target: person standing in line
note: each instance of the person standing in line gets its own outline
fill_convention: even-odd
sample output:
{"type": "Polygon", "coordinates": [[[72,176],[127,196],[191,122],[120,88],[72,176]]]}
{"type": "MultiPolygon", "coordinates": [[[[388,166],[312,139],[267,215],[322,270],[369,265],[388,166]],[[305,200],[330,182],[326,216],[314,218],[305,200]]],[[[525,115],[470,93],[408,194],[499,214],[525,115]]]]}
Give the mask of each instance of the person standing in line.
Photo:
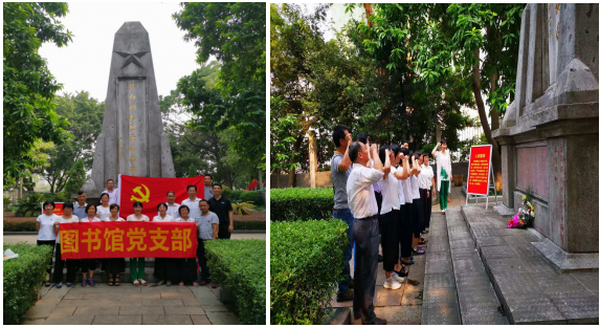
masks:
{"type": "MultiPolygon", "coordinates": [[[[120,273],[125,271],[125,258],[105,258],[102,262],[102,266],[109,277],[108,286],[120,286],[120,273]]],[[[111,215],[102,221],[110,223],[115,222],[123,222],[126,220],[118,216],[120,208],[118,204],[112,204],[109,206],[111,215]]]]}
{"type": "Polygon", "coordinates": [[[419,192],[418,176],[420,173],[420,166],[418,162],[419,152],[417,152],[413,154],[412,153],[411,158],[412,174],[410,178],[410,191],[413,197],[412,236],[413,255],[421,255],[425,253],[423,249],[419,247],[421,225],[424,224],[424,219],[422,209],[422,204],[419,192]]]}
{"type": "MultiPolygon", "coordinates": [[[[200,285],[203,286],[210,282],[210,275],[205,252],[205,242],[216,240],[219,232],[219,217],[213,212],[209,211],[209,202],[205,200],[200,200],[199,205],[201,215],[199,219],[197,219],[198,231],[198,237],[197,258],[201,270],[200,285]]],[[[212,288],[217,288],[219,285],[214,282],[211,285],[212,288]]]]}
{"type": "MultiPolygon", "coordinates": [[[[50,200],[46,200],[43,205],[44,211],[41,215],[37,217],[36,222],[36,229],[38,233],[37,240],[37,246],[51,246],[53,254],[56,241],[56,235],[54,231],[54,224],[58,219],[59,217],[53,213],[55,207],[55,203],[50,200]]],[[[51,285],[50,281],[50,277],[52,262],[52,255],[51,255],[48,269],[46,271],[46,276],[44,284],[46,288],[51,285]]]]}
{"type": "Polygon", "coordinates": [[[398,242],[400,246],[400,254],[396,266],[394,267],[394,271],[399,277],[407,277],[409,272],[408,266],[414,264],[412,260],[411,253],[412,249],[411,244],[411,229],[408,204],[412,204],[412,199],[408,190],[407,180],[410,176],[410,171],[408,155],[409,151],[405,148],[393,144],[392,148],[396,155],[396,160],[398,163],[397,171],[400,175],[398,182],[398,193],[400,208],[397,221],[397,224],[395,228],[398,242]]]}
{"type": "Polygon", "coordinates": [[[375,284],[377,276],[379,237],[379,225],[377,211],[377,205],[373,189],[373,185],[383,177],[383,166],[379,157],[376,143],[372,144],[370,150],[365,143],[353,142],[348,149],[350,159],[353,163],[353,168],[347,180],[346,190],[350,209],[354,217],[353,234],[356,245],[355,295],[353,303],[354,317],[361,319],[363,324],[387,324],[386,320],[377,318],[374,309],[375,284]],[[367,168],[371,158],[373,162],[373,168],[367,168]]]}
{"type": "Polygon", "coordinates": [[[214,197],[213,197],[207,201],[212,212],[213,212],[218,216],[219,220],[219,226],[218,239],[230,239],[232,233],[234,229],[233,224],[233,209],[230,200],[222,196],[222,185],[214,183],[213,187],[213,191],[214,197]]]}
{"type": "MultiPolygon", "coordinates": [[[[156,286],[160,286],[166,283],[168,287],[172,284],[172,280],[168,277],[168,266],[173,263],[169,258],[165,258],[155,257],[155,264],[154,275],[159,281],[156,286]]],[[[157,205],[158,215],[153,218],[152,222],[175,222],[175,218],[168,214],[167,211],[168,205],[162,202],[157,205]]]]}
{"type": "Polygon", "coordinates": [[[75,280],[76,266],[75,267],[76,259],[67,259],[65,260],[61,258],[60,235],[60,224],[67,223],[79,223],[79,219],[72,214],[73,210],[73,203],[69,201],[63,204],[63,208],[64,214],[55,221],[54,226],[54,231],[56,235],[56,257],[54,265],[54,271],[53,280],[56,285],[56,288],[62,288],[63,270],[66,260],[67,272],[67,287],[72,287],[75,280]]]}
{"type": "MultiPolygon", "coordinates": [[[[176,271],[176,273],[172,273],[170,274],[175,280],[179,280],[179,286],[184,286],[186,282],[189,283],[191,282],[193,286],[198,286],[198,283],[196,281],[198,277],[197,270],[197,264],[196,262],[197,258],[178,258],[173,260],[176,271]]],[[[174,220],[177,222],[192,224],[191,223],[195,224],[195,227],[198,228],[198,224],[197,220],[189,216],[189,208],[185,205],[181,205],[179,209],[180,215],[181,217],[174,220]]],[[[197,211],[200,211],[199,207],[197,211]]]]}
{"type": "Polygon", "coordinates": [[[423,152],[422,157],[421,174],[419,175],[420,179],[420,190],[425,185],[425,190],[426,200],[424,201],[425,219],[425,227],[423,233],[427,234],[429,230],[430,220],[431,217],[432,199],[435,193],[433,185],[435,185],[434,179],[435,175],[432,168],[429,164],[429,155],[423,152]]]}
{"type": "Polygon", "coordinates": [[[176,197],[176,195],[174,191],[168,191],[166,194],[167,201],[166,206],[167,204],[167,209],[166,213],[175,219],[180,217],[179,212],[179,210],[180,204],[175,203],[176,197]]]}
{"type": "Polygon", "coordinates": [[[349,263],[352,258],[352,251],[354,242],[353,235],[353,226],[354,218],[349,208],[346,188],[348,176],[350,175],[351,167],[352,163],[348,154],[348,149],[352,142],[352,138],[349,128],[343,125],[338,125],[333,131],[333,141],[336,147],[336,150],[332,158],[330,163],[334,194],[334,200],[333,217],[344,221],[348,226],[347,235],[348,233],[348,243],[344,251],[344,259],[345,263],[343,273],[343,279],[338,282],[337,302],[352,301],[354,298],[354,293],[352,289],[353,284],[350,269],[349,263]]]}
{"type": "Polygon", "coordinates": [[[450,182],[453,181],[452,166],[450,154],[447,148],[447,144],[445,140],[441,140],[432,151],[432,155],[436,158],[437,184],[437,190],[439,194],[440,206],[441,211],[442,209],[442,214],[445,214],[448,203],[448,195],[450,192],[450,182]],[[441,152],[436,150],[441,146],[441,152]]]}
{"type": "MultiPolygon", "coordinates": [[[[133,286],[137,286],[141,285],[146,286],[147,282],[143,279],[145,271],[145,257],[140,257],[138,258],[130,258],[130,276],[133,282],[133,286]]],[[[148,216],[142,214],[143,206],[141,202],[137,201],[133,204],[134,214],[127,216],[127,221],[135,222],[142,221],[149,222],[150,220],[148,216]]]]}
{"type": "Polygon", "coordinates": [[[181,204],[181,205],[185,205],[187,206],[189,211],[189,215],[192,219],[196,219],[200,216],[200,212],[198,204],[201,199],[196,197],[197,192],[197,188],[196,185],[188,185],[187,187],[188,199],[183,200],[181,204]]]}
{"type": "MultiPolygon", "coordinates": [[[[82,274],[82,282],[81,286],[84,287],[88,284],[93,287],[95,284],[93,278],[94,272],[96,268],[96,260],[98,259],[92,258],[86,259],[80,259],[82,274]],[[90,277],[87,279],[88,272],[90,277]]],[[[85,209],[87,217],[80,220],[80,223],[84,223],[101,222],[101,220],[96,217],[97,210],[97,206],[94,204],[88,204],[85,209]]]]}
{"type": "Polygon", "coordinates": [[[78,217],[79,221],[80,220],[84,218],[88,216],[85,212],[85,208],[86,208],[88,204],[86,202],[86,193],[82,191],[78,192],[77,200],[74,204],[73,214],[78,217]]]}
{"type": "Polygon", "coordinates": [[[209,174],[205,174],[204,177],[204,198],[205,200],[209,200],[210,198],[214,197],[212,182],[212,176],[209,174]]]}
{"type": "Polygon", "coordinates": [[[108,193],[102,193],[100,199],[100,205],[98,206],[97,217],[104,221],[111,216],[111,213],[109,201],[109,197],[108,193]]]}
{"type": "Polygon", "coordinates": [[[118,204],[119,200],[119,190],[118,188],[114,188],[114,180],[110,179],[109,178],[106,182],[106,186],[107,188],[101,193],[107,193],[109,196],[109,205],[112,204],[118,204]]]}

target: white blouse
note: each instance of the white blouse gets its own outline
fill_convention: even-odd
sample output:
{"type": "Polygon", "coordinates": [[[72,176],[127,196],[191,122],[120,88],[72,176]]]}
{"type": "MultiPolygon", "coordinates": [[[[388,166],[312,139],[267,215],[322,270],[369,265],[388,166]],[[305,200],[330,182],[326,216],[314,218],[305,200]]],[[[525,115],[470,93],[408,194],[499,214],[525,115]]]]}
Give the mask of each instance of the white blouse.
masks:
{"type": "Polygon", "coordinates": [[[150,220],[146,215],[142,215],[141,219],[136,218],[135,215],[136,214],[132,214],[127,217],[127,221],[145,221],[149,222],[150,220]]]}
{"type": "Polygon", "coordinates": [[[100,205],[100,206],[97,207],[97,212],[101,220],[105,220],[105,218],[111,217],[110,206],[105,208],[100,205]]]}
{"type": "MultiPolygon", "coordinates": [[[[79,222],[79,218],[76,216],[74,215],[73,214],[71,218],[65,218],[62,216],[61,216],[57,218],[59,219],[55,220],[61,224],[66,223],[77,223],[79,222]]],[[[59,243],[60,243],[60,228],[58,232],[56,235],[56,242],[59,243]]]]}
{"type": "Polygon", "coordinates": [[[155,216],[152,221],[155,222],[175,222],[175,218],[167,214],[166,214],[164,218],[163,218],[159,215],[155,216]]]}
{"type": "Polygon", "coordinates": [[[54,224],[60,216],[53,214],[49,216],[45,214],[43,214],[37,217],[36,221],[40,223],[40,228],[38,234],[37,240],[44,241],[54,241],[56,238],[54,231],[54,224]]]}

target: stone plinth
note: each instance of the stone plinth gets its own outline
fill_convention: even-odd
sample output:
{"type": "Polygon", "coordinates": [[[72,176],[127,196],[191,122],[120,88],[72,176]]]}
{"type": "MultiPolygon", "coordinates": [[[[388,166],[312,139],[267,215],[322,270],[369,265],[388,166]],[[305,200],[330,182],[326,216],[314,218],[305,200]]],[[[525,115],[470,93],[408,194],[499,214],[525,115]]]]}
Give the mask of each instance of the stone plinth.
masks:
{"type": "Polygon", "coordinates": [[[504,206],[515,211],[522,201],[520,197],[528,191],[532,192],[536,213],[534,228],[567,253],[586,253],[598,255],[598,112],[598,4],[529,4],[524,11],[522,17],[515,100],[508,108],[501,128],[492,133],[501,146],[502,160],[504,206]]]}
{"type": "Polygon", "coordinates": [[[168,136],[163,132],[163,128],[148,33],[139,22],[125,22],[115,35],[102,132],[97,140],[93,162],[92,177],[83,187],[89,197],[98,196],[103,189],[107,179],[117,180],[118,174],[147,177],[176,177],[168,136]]]}

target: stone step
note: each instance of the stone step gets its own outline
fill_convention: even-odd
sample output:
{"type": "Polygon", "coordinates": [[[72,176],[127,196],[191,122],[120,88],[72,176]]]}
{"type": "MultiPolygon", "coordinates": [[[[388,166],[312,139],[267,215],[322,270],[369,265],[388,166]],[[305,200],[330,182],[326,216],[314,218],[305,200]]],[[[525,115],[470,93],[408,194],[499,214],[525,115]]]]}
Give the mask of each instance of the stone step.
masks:
{"type": "MultiPolygon", "coordinates": [[[[540,253],[532,243],[540,241],[539,237],[525,229],[506,229],[507,220],[491,209],[485,210],[485,206],[475,206],[461,207],[462,216],[472,238],[472,242],[480,255],[481,261],[496,293],[508,320],[512,324],[599,324],[598,271],[589,271],[561,273],[540,253]]],[[[463,226],[461,233],[465,234],[463,226]]]]}
{"type": "Polygon", "coordinates": [[[454,280],[457,292],[460,316],[463,324],[468,325],[490,325],[508,324],[508,320],[499,310],[500,304],[496,294],[475,246],[459,208],[446,209],[446,220],[454,280]]]}

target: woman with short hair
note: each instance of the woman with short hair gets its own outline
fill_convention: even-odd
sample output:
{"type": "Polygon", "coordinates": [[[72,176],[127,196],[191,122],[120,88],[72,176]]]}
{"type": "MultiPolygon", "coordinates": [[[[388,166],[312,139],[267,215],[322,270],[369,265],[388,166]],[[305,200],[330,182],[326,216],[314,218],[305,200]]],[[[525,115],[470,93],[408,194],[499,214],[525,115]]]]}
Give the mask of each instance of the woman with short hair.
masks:
{"type": "MultiPolygon", "coordinates": [[[[96,269],[96,260],[98,259],[92,258],[86,259],[81,259],[80,264],[81,262],[81,268],[83,277],[82,278],[82,286],[85,287],[89,283],[90,286],[95,286],[93,279],[94,270],[96,269]],[[87,277],[88,271],[90,276],[88,280],[87,277]]],[[[97,210],[97,206],[93,204],[88,204],[85,209],[85,213],[87,214],[87,217],[80,220],[80,224],[81,223],[101,222],[102,221],[96,217],[97,210]]]]}
{"type": "Polygon", "coordinates": [[[111,211],[109,203],[109,194],[107,193],[102,193],[100,199],[100,204],[97,208],[97,214],[96,216],[101,219],[100,220],[104,221],[111,216],[111,211]]]}
{"type": "MultiPolygon", "coordinates": [[[[176,268],[176,272],[171,269],[170,271],[172,274],[174,280],[180,280],[179,285],[183,286],[187,283],[191,282],[194,286],[198,286],[198,283],[196,281],[198,278],[196,257],[192,258],[173,259],[176,268]]],[[[198,229],[198,222],[193,218],[189,217],[190,208],[186,205],[181,205],[179,208],[179,212],[181,217],[176,219],[176,222],[195,224],[194,226],[198,229]]]]}
{"type": "Polygon", "coordinates": [[[54,273],[53,280],[56,285],[56,288],[61,288],[63,279],[63,270],[66,260],[67,272],[67,287],[71,287],[75,281],[76,265],[77,259],[62,259],[62,253],[60,243],[60,224],[69,223],[79,223],[79,218],[72,214],[74,207],[73,203],[69,201],[63,204],[63,210],[64,214],[55,221],[54,226],[54,230],[56,234],[56,258],[54,264],[54,273]]]}
{"type": "MultiPolygon", "coordinates": [[[[55,202],[48,200],[43,203],[44,212],[36,218],[36,229],[38,233],[37,240],[37,246],[52,246],[52,254],[54,250],[56,239],[56,235],[54,231],[54,224],[59,217],[53,213],[55,206],[55,202]]],[[[50,280],[50,275],[52,263],[52,256],[51,256],[44,283],[45,287],[49,287],[51,285],[50,280]]]]}
{"type": "MultiPolygon", "coordinates": [[[[157,285],[160,286],[166,283],[168,287],[173,283],[168,273],[168,267],[173,264],[171,258],[161,258],[157,257],[155,260],[155,264],[154,275],[159,281],[157,285]]],[[[158,215],[153,218],[152,222],[174,222],[175,218],[168,214],[167,215],[168,206],[166,203],[162,202],[157,205],[158,215]]]]}
{"type": "MultiPolygon", "coordinates": [[[[108,282],[108,286],[120,286],[120,273],[125,271],[125,258],[107,258],[103,260],[102,265],[104,269],[108,274],[109,278],[108,282]]],[[[121,222],[126,221],[118,215],[120,208],[118,204],[111,204],[109,207],[111,216],[102,220],[108,223],[115,222],[121,222]]]]}
{"type": "MultiPolygon", "coordinates": [[[[143,279],[145,270],[145,258],[130,258],[130,275],[134,286],[138,286],[140,285],[146,286],[148,282],[143,279]]],[[[135,222],[142,221],[149,222],[150,220],[147,216],[142,214],[143,205],[140,201],[136,201],[133,205],[134,213],[127,217],[127,221],[135,222]]]]}

